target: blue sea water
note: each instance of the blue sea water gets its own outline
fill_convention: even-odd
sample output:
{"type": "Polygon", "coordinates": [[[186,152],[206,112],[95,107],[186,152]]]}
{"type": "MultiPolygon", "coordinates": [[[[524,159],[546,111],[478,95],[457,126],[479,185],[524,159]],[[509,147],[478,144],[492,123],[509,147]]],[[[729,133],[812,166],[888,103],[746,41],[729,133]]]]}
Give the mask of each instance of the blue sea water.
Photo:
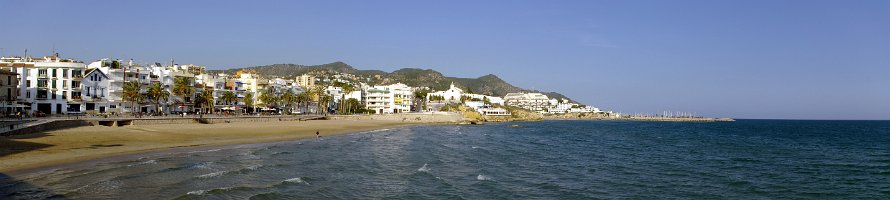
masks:
{"type": "Polygon", "coordinates": [[[490,124],[478,126],[415,126],[307,140],[268,144],[239,146],[188,152],[176,152],[122,160],[103,162],[84,167],[48,171],[0,181],[0,199],[344,199],[611,199],[615,198],[658,199],[890,199],[890,121],[805,121],[783,120],[740,120],[735,122],[701,123],[614,121],[552,121],[490,124]]]}

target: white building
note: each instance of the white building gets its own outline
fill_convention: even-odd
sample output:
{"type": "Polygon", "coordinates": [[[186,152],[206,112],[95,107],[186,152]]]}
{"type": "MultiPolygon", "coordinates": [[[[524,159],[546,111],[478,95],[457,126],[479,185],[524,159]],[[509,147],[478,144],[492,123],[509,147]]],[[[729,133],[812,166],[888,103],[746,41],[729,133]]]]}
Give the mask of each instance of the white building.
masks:
{"type": "MultiPolygon", "coordinates": [[[[92,110],[99,111],[99,113],[112,112],[128,112],[139,111],[146,112],[153,111],[154,107],[144,106],[140,104],[134,104],[123,101],[123,86],[125,82],[137,81],[142,88],[142,93],[149,84],[158,79],[152,73],[152,66],[146,67],[134,64],[132,60],[124,64],[120,60],[103,59],[90,63],[87,67],[87,71],[98,70],[108,78],[102,81],[107,82],[106,94],[99,106],[94,102],[89,102],[87,98],[78,108],[83,111],[92,110]],[[101,106],[106,108],[100,110],[101,106]]],[[[86,94],[85,90],[82,94],[86,94]]]]}
{"type": "Polygon", "coordinates": [[[238,80],[243,84],[243,88],[245,92],[245,99],[248,93],[252,95],[252,99],[255,107],[258,102],[260,102],[259,97],[260,93],[259,82],[259,77],[255,74],[244,72],[238,72],[238,80]]]}
{"type": "Polygon", "coordinates": [[[489,103],[494,104],[504,105],[504,101],[503,98],[499,97],[490,96],[478,94],[471,94],[467,93],[469,94],[465,94],[461,95],[464,96],[472,100],[484,101],[488,101],[489,103]]]}
{"type": "Polygon", "coordinates": [[[295,80],[298,86],[308,89],[315,87],[316,78],[313,76],[305,74],[302,75],[298,76],[297,76],[295,80]]]}
{"type": "Polygon", "coordinates": [[[444,98],[444,101],[451,102],[460,102],[461,98],[462,97],[464,93],[462,89],[456,87],[453,82],[452,82],[448,90],[429,93],[427,95],[427,101],[430,101],[430,97],[437,96],[435,97],[440,97],[444,98]]]}
{"type": "Polygon", "coordinates": [[[365,92],[366,96],[365,100],[366,108],[373,111],[377,114],[402,113],[407,112],[411,112],[412,101],[413,97],[413,88],[401,83],[395,83],[397,84],[379,86],[369,87],[365,92]]]}
{"type": "Polygon", "coordinates": [[[83,105],[80,111],[84,112],[93,113],[120,112],[116,110],[118,105],[113,102],[110,92],[111,79],[107,75],[97,68],[87,70],[82,83],[82,92],[78,99],[82,99],[83,105]]]}
{"type": "Polygon", "coordinates": [[[19,74],[19,82],[17,98],[18,104],[21,104],[27,112],[33,112],[40,111],[47,114],[65,114],[70,111],[75,112],[74,108],[69,107],[69,103],[75,107],[79,108],[79,103],[75,100],[70,99],[73,95],[80,91],[80,83],[86,64],[68,59],[61,59],[56,55],[39,58],[33,58],[29,56],[23,57],[6,57],[0,58],[0,66],[15,73],[19,74]]]}
{"type": "Polygon", "coordinates": [[[483,115],[492,116],[507,116],[512,114],[508,111],[502,108],[497,108],[487,104],[485,102],[479,101],[467,101],[463,104],[473,109],[483,115]]]}
{"type": "Polygon", "coordinates": [[[339,87],[332,86],[329,86],[325,89],[325,93],[331,96],[333,100],[334,103],[338,103],[343,100],[353,99],[360,100],[362,99],[362,91],[358,90],[356,91],[352,91],[351,90],[349,94],[344,94],[345,92],[343,88],[339,87]]]}
{"type": "Polygon", "coordinates": [[[4,114],[11,114],[21,110],[18,106],[17,98],[19,84],[18,83],[18,74],[13,72],[5,67],[3,67],[4,65],[0,64],[0,111],[4,114]]]}
{"type": "Polygon", "coordinates": [[[504,98],[506,105],[518,107],[538,112],[545,112],[546,109],[550,107],[550,100],[547,96],[540,93],[508,93],[504,98]]]}

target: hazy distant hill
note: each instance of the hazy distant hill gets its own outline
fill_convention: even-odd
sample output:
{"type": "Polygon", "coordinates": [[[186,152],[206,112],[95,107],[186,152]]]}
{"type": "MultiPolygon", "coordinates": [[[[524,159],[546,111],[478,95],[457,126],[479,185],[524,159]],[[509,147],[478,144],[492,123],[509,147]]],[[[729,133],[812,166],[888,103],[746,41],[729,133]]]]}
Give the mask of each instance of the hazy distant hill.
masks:
{"type": "MultiPolygon", "coordinates": [[[[464,78],[448,77],[443,75],[439,72],[429,69],[405,68],[390,72],[386,72],[378,70],[360,70],[342,62],[335,62],[327,64],[309,66],[292,64],[278,64],[222,70],[209,70],[213,73],[234,73],[242,69],[251,70],[268,77],[273,77],[292,78],[306,73],[319,74],[333,74],[330,72],[337,72],[353,74],[362,78],[364,82],[371,84],[388,84],[400,82],[412,86],[429,87],[435,90],[446,90],[453,81],[455,85],[469,92],[494,96],[503,96],[508,93],[515,92],[540,92],[539,91],[523,89],[512,85],[492,74],[487,75],[476,78],[464,78]]],[[[550,97],[559,99],[563,98],[571,100],[571,99],[561,94],[554,92],[541,92],[550,97]]]]}

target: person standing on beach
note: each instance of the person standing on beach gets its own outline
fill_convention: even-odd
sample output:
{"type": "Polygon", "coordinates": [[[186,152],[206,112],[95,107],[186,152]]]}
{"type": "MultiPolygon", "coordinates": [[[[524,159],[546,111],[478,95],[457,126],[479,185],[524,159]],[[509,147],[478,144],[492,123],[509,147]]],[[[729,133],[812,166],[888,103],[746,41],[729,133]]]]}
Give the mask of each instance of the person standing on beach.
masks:
{"type": "Polygon", "coordinates": [[[316,133],[316,139],[318,140],[320,137],[320,133],[318,130],[316,133]]]}

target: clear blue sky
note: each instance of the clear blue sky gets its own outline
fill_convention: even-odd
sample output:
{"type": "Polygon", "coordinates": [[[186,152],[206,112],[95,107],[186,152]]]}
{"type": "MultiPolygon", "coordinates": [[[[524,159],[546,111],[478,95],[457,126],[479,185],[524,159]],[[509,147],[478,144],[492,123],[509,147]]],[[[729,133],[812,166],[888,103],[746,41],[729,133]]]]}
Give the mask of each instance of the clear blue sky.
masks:
{"type": "Polygon", "coordinates": [[[216,69],[281,63],[316,64],[343,61],[360,69],[379,69],[389,71],[406,67],[431,68],[450,76],[471,77],[494,74],[520,87],[560,92],[584,103],[615,111],[636,112],[686,111],[714,117],[822,119],[890,119],[890,0],[827,1],[807,0],[720,1],[651,0],[647,1],[232,1],[16,1],[0,0],[2,55],[21,55],[26,47],[32,55],[50,54],[53,46],[64,56],[86,61],[110,57],[149,62],[167,62],[174,57],[178,63],[195,63],[216,69]]]}

